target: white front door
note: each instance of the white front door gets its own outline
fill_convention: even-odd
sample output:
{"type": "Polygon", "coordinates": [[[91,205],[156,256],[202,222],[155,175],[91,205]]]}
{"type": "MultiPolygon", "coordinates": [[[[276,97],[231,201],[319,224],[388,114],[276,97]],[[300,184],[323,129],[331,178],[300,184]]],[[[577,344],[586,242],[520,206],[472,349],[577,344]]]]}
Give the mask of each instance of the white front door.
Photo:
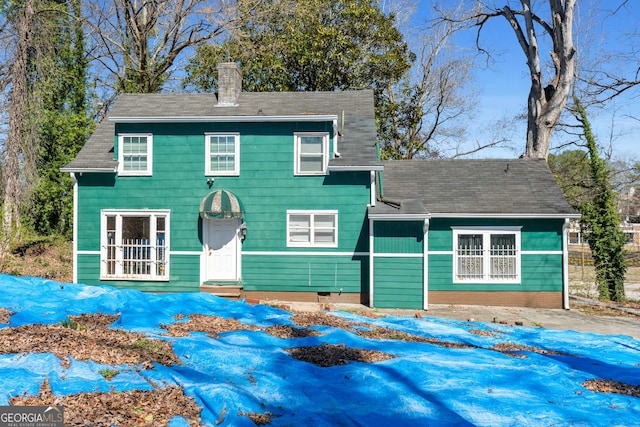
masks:
{"type": "Polygon", "coordinates": [[[240,234],[241,219],[231,219],[212,219],[204,220],[206,233],[205,239],[206,265],[206,281],[237,281],[240,277],[240,251],[241,247],[240,234]]]}

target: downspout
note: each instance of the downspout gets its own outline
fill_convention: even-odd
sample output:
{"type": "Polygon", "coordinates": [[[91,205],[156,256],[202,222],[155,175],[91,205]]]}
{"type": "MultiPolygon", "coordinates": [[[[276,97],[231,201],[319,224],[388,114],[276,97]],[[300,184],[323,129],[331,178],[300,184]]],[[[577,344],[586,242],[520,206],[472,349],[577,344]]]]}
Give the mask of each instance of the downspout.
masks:
{"type": "Polygon", "coordinates": [[[369,218],[369,305],[372,309],[374,306],[374,223],[373,219],[369,218]]]}
{"type": "Polygon", "coordinates": [[[78,255],[77,257],[78,249],[78,182],[75,173],[71,172],[70,176],[73,182],[73,215],[72,238],[72,249],[73,253],[72,258],[72,282],[77,284],[78,280],[78,255]]]}
{"type": "Polygon", "coordinates": [[[569,218],[565,218],[562,228],[562,248],[563,258],[562,262],[563,270],[563,308],[568,310],[570,309],[569,298],[569,283],[568,260],[569,256],[568,247],[568,229],[570,221],[569,218]]]}
{"type": "MultiPolygon", "coordinates": [[[[338,149],[338,141],[339,137],[341,134],[338,130],[338,122],[337,120],[333,120],[333,133],[334,137],[333,150],[333,157],[336,158],[340,158],[340,153],[338,149]]],[[[344,110],[343,113],[342,121],[344,121],[344,110]]]]}
{"type": "Polygon", "coordinates": [[[429,224],[430,222],[428,218],[425,217],[423,227],[423,296],[423,309],[428,311],[429,297],[429,291],[428,258],[428,236],[429,224]]]}
{"type": "Polygon", "coordinates": [[[376,204],[377,195],[375,171],[370,171],[370,206],[375,206],[376,204]]]}

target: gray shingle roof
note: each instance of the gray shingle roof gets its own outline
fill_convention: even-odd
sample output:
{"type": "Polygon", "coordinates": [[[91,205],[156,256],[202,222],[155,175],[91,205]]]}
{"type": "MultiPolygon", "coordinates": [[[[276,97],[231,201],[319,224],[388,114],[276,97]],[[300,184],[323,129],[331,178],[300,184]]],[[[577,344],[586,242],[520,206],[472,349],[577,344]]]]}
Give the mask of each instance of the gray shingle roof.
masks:
{"type": "MultiPolygon", "coordinates": [[[[376,135],[373,94],[371,90],[337,92],[272,92],[256,93],[244,92],[240,94],[237,106],[216,107],[217,97],[211,94],[122,94],[110,110],[109,117],[114,120],[125,118],[153,118],[172,119],[197,118],[201,119],[234,116],[242,117],[273,116],[334,115],[338,117],[338,129],[341,135],[338,146],[341,157],[330,160],[330,167],[380,167],[375,145],[376,135]]],[[[62,170],[113,169],[117,163],[113,160],[113,150],[115,130],[114,121],[106,120],[99,124],[96,130],[74,160],[62,170]]]]}
{"type": "Polygon", "coordinates": [[[568,205],[558,185],[545,160],[540,159],[481,159],[479,160],[433,160],[411,161],[385,161],[382,182],[383,197],[391,203],[379,203],[369,211],[373,214],[387,214],[420,213],[414,202],[420,201],[424,211],[434,216],[444,216],[448,214],[475,215],[505,215],[574,216],[577,212],[568,205]]]}

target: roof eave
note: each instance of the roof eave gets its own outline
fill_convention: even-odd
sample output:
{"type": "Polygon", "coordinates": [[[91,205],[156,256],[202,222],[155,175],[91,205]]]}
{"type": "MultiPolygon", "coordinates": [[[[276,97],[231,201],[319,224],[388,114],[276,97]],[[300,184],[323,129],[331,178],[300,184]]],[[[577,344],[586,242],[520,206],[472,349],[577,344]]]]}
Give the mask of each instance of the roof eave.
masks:
{"type": "Polygon", "coordinates": [[[131,116],[121,117],[108,117],[108,120],[117,123],[191,123],[214,122],[287,122],[298,121],[307,122],[330,121],[337,120],[339,116],[328,114],[306,114],[304,115],[266,116],[262,115],[246,116],[242,115],[198,116],[187,116],[183,117],[173,116],[151,116],[135,117],[131,116]]]}
{"type": "Polygon", "coordinates": [[[398,221],[415,220],[424,220],[432,217],[429,213],[423,214],[397,214],[385,213],[377,214],[369,213],[368,217],[372,220],[398,221]]]}
{"type": "Polygon", "coordinates": [[[117,173],[117,167],[107,168],[89,168],[69,167],[64,167],[59,170],[64,173],[117,173]]]}
{"type": "Polygon", "coordinates": [[[467,213],[432,213],[432,218],[476,218],[480,219],[489,218],[502,218],[525,219],[542,219],[540,218],[553,219],[578,218],[582,216],[578,213],[471,213],[465,212],[467,213]]]}
{"type": "Polygon", "coordinates": [[[329,165],[327,170],[330,172],[337,172],[360,171],[382,171],[384,166],[380,165],[359,165],[337,166],[333,166],[329,165]]]}

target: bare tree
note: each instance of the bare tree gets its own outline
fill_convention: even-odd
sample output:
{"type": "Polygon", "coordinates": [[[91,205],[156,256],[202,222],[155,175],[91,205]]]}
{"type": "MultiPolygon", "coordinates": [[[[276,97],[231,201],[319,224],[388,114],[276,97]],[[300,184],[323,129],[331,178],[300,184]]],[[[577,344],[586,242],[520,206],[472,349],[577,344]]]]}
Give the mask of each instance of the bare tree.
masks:
{"type": "MultiPolygon", "coordinates": [[[[477,28],[479,42],[481,31],[493,18],[504,18],[509,23],[526,58],[531,84],[528,99],[527,135],[525,157],[547,158],[552,134],[565,107],[571,93],[575,70],[576,52],[573,42],[573,22],[576,0],[547,0],[537,3],[539,12],[533,10],[531,0],[507,0],[507,5],[500,7],[491,7],[481,0],[473,0],[474,7],[463,14],[454,14],[441,10],[441,19],[477,28]],[[545,36],[549,38],[551,67],[544,68],[541,56],[541,42],[545,36]],[[548,12],[541,11],[543,3],[549,6],[548,12]],[[518,3],[518,9],[511,8],[511,3],[518,3]]],[[[482,52],[486,51],[478,42],[478,47],[482,52]]]]}
{"type": "Polygon", "coordinates": [[[87,2],[87,14],[89,33],[92,43],[91,58],[102,68],[95,84],[108,88],[108,93],[103,95],[103,110],[108,109],[110,103],[120,92],[147,93],[159,92],[170,77],[182,53],[202,42],[219,36],[228,24],[233,21],[233,9],[227,6],[226,0],[211,1],[193,0],[111,0],[102,2],[87,2]]]}
{"type": "MultiPolygon", "coordinates": [[[[582,54],[579,79],[583,85],[582,96],[587,98],[590,104],[605,104],[614,99],[626,95],[636,95],[631,91],[640,86],[640,49],[637,44],[640,34],[637,29],[623,27],[614,24],[609,26],[609,33],[602,36],[618,41],[616,49],[607,44],[599,49],[590,49],[590,55],[586,60],[582,54]]],[[[617,23],[622,14],[632,15],[637,12],[637,6],[627,1],[620,0],[607,5],[609,9],[602,10],[598,17],[600,21],[610,21],[617,23]]]]}
{"type": "Polygon", "coordinates": [[[382,156],[386,158],[407,159],[423,157],[450,157],[445,152],[449,146],[457,146],[466,131],[464,118],[471,114],[476,101],[472,94],[462,92],[471,80],[473,60],[453,44],[452,39],[459,26],[451,22],[439,22],[429,27],[417,43],[421,45],[421,49],[414,64],[413,73],[408,73],[399,85],[390,83],[386,91],[388,99],[388,107],[394,111],[387,115],[390,119],[380,125],[383,137],[382,156]]]}

